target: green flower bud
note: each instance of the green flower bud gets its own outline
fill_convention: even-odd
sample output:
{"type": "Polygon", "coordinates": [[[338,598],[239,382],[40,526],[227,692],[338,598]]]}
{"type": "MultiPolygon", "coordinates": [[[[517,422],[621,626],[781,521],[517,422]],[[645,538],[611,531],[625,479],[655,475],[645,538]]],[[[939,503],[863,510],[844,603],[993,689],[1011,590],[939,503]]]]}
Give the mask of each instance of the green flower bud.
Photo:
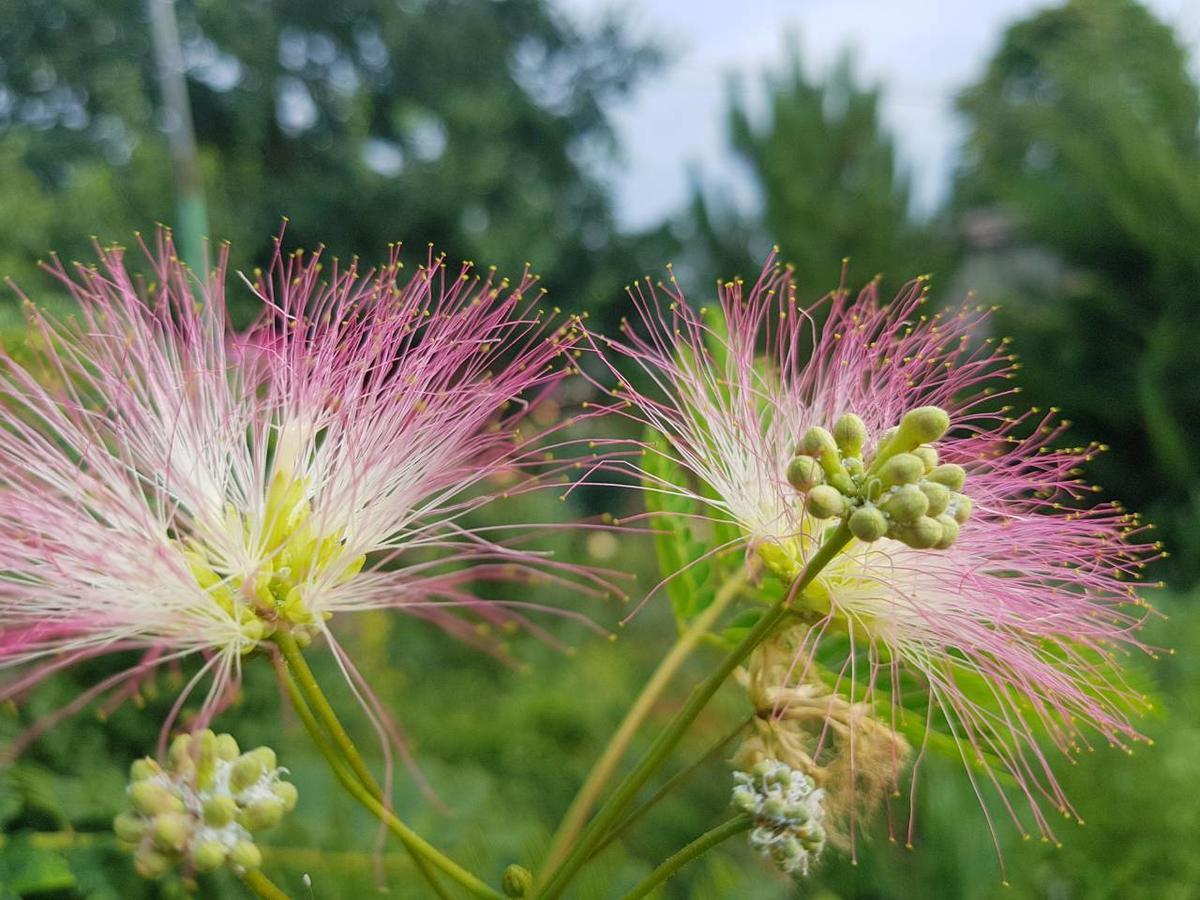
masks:
{"type": "Polygon", "coordinates": [[[237,870],[251,870],[258,869],[262,863],[262,854],[258,847],[250,841],[238,841],[229,852],[228,857],[230,863],[237,870]]]}
{"type": "Polygon", "coordinates": [[[935,546],[942,538],[942,528],[939,522],[929,516],[921,516],[905,528],[905,542],[914,549],[929,549],[935,546]]]}
{"type": "Polygon", "coordinates": [[[197,733],[194,737],[199,744],[198,755],[202,763],[207,760],[208,761],[215,762],[217,758],[217,736],[211,729],[204,729],[197,733]]]}
{"type": "Polygon", "coordinates": [[[926,480],[921,483],[919,487],[921,491],[928,500],[927,514],[935,517],[944,512],[951,498],[951,493],[950,489],[939,483],[926,480]]]}
{"type": "Polygon", "coordinates": [[[804,454],[814,457],[820,457],[831,452],[837,454],[837,444],[832,434],[824,428],[815,425],[808,428],[802,439],[801,448],[804,454]]]}
{"type": "Polygon", "coordinates": [[[189,772],[194,768],[195,762],[191,755],[191,748],[192,736],[188,734],[180,734],[171,743],[167,756],[168,766],[172,772],[181,773],[189,772]]]}
{"type": "Polygon", "coordinates": [[[128,794],[131,802],[135,809],[144,815],[152,816],[167,812],[183,812],[185,808],[183,802],[160,783],[146,780],[132,783],[128,788],[128,794]]]}
{"type": "Polygon", "coordinates": [[[190,837],[191,829],[191,820],[187,815],[181,812],[164,812],[156,816],[152,821],[150,832],[155,845],[160,850],[166,852],[182,850],[190,837]]]}
{"type": "Polygon", "coordinates": [[[806,492],[815,486],[824,482],[824,476],[819,462],[811,456],[800,455],[793,458],[789,464],[786,475],[788,482],[799,491],[806,492]]]}
{"type": "Polygon", "coordinates": [[[881,538],[886,534],[888,527],[887,519],[881,510],[873,506],[862,506],[855,510],[850,517],[848,524],[851,532],[857,539],[868,543],[873,542],[881,538]]]}
{"type": "Polygon", "coordinates": [[[818,426],[811,426],[806,433],[802,442],[802,452],[819,460],[826,481],[844,493],[851,493],[856,489],[844,468],[833,436],[826,430],[818,426]]]}
{"type": "Polygon", "coordinates": [[[258,782],[264,776],[264,767],[260,758],[250,753],[243,755],[234,762],[230,772],[229,780],[230,790],[235,794],[240,793],[258,782]]]}
{"type": "Polygon", "coordinates": [[[202,873],[212,871],[220,867],[225,861],[227,855],[224,846],[216,841],[211,840],[202,842],[192,849],[190,856],[191,863],[195,870],[202,873]]]}
{"type": "Polygon", "coordinates": [[[533,884],[533,878],[528,869],[516,864],[511,864],[505,870],[502,877],[502,889],[505,896],[516,900],[526,897],[533,884]]]}
{"type": "Polygon", "coordinates": [[[221,734],[216,736],[216,754],[219,759],[223,761],[234,761],[240,754],[240,749],[235,738],[230,734],[221,734]]]}
{"type": "Polygon", "coordinates": [[[285,811],[283,802],[272,795],[255,801],[243,808],[239,817],[239,823],[248,830],[252,832],[262,831],[274,826],[282,819],[285,811]]]}
{"type": "Polygon", "coordinates": [[[257,758],[261,763],[264,769],[269,772],[274,771],[277,767],[277,758],[274,750],[267,746],[260,746],[245,754],[257,758]]]}
{"type": "Polygon", "coordinates": [[[899,453],[886,461],[879,470],[878,474],[885,488],[900,484],[909,484],[917,482],[924,473],[924,466],[920,458],[910,453],[899,453]]]}
{"type": "Polygon", "coordinates": [[[732,803],[736,808],[740,809],[744,812],[750,813],[756,811],[757,807],[758,799],[757,793],[752,789],[743,785],[734,789],[732,796],[732,803]]]}
{"type": "Polygon", "coordinates": [[[950,427],[949,415],[939,407],[927,406],[908,411],[902,418],[890,449],[901,452],[913,450],[922,444],[933,443],[942,437],[950,427]]]}
{"type": "Polygon", "coordinates": [[[131,764],[130,771],[130,780],[135,782],[142,781],[162,773],[161,767],[152,759],[147,757],[136,760],[131,764]]]}
{"type": "Polygon", "coordinates": [[[218,794],[210,797],[204,802],[203,811],[203,817],[206,824],[215,827],[223,827],[233,821],[238,811],[238,806],[234,799],[228,795],[218,794]]]}
{"type": "Polygon", "coordinates": [[[838,447],[846,457],[860,457],[867,435],[866,427],[862,419],[853,413],[846,413],[839,417],[834,426],[833,436],[838,447]]]}
{"type": "Polygon", "coordinates": [[[134,852],[134,859],[135,869],[141,877],[148,879],[156,879],[162,876],[170,869],[172,862],[167,856],[147,845],[142,845],[134,852]]]}
{"type": "Polygon", "coordinates": [[[922,445],[913,450],[912,453],[920,458],[924,464],[926,473],[932,471],[938,464],[938,453],[934,447],[927,445],[922,445]]]}
{"type": "Polygon", "coordinates": [[[843,464],[848,474],[854,477],[862,476],[865,468],[862,459],[858,457],[848,457],[843,460],[843,464]]]}
{"type": "Polygon", "coordinates": [[[142,817],[129,812],[124,812],[117,815],[113,821],[113,831],[120,840],[132,843],[140,841],[145,831],[146,823],[142,817]]]}
{"type": "Polygon", "coordinates": [[[785,812],[785,818],[797,826],[802,825],[810,820],[810,813],[806,804],[802,803],[789,804],[785,812]]]}
{"type": "Polygon", "coordinates": [[[775,845],[773,852],[777,857],[778,861],[787,869],[791,868],[791,862],[804,853],[803,849],[800,842],[794,837],[790,835],[775,845]]]}
{"type": "Polygon", "coordinates": [[[198,787],[203,790],[211,786],[217,760],[217,741],[216,736],[211,730],[205,729],[197,734],[196,738],[199,745],[197,764],[196,782],[198,787]]]}
{"type": "Polygon", "coordinates": [[[779,545],[771,543],[763,543],[758,546],[757,551],[760,557],[768,568],[786,581],[790,581],[797,573],[799,567],[791,553],[779,545]]]}
{"type": "MultiPolygon", "coordinates": [[[[262,641],[267,635],[267,626],[261,619],[256,616],[251,616],[240,624],[240,629],[241,634],[246,641],[252,644],[262,641]]],[[[250,647],[247,651],[254,648],[250,647]]]]}
{"type": "Polygon", "coordinates": [[[783,798],[776,796],[771,796],[763,801],[760,810],[760,815],[765,818],[779,820],[785,817],[787,806],[783,798]]]}
{"type": "Polygon", "coordinates": [[[881,504],[885,511],[896,521],[902,523],[910,523],[925,515],[928,509],[929,501],[919,487],[914,484],[907,484],[885,495],[881,504]]]}
{"type": "Polygon", "coordinates": [[[775,769],[775,765],[772,761],[765,759],[760,759],[751,770],[751,773],[755,778],[762,779],[772,775],[775,769]]]}
{"type": "Polygon", "coordinates": [[[973,508],[973,501],[965,495],[961,494],[956,494],[953,500],[953,516],[956,522],[961,525],[965,524],[970,518],[973,508]]]}
{"type": "Polygon", "coordinates": [[[827,485],[819,485],[814,487],[808,492],[806,500],[806,508],[810,514],[819,519],[826,519],[842,515],[845,510],[846,502],[844,497],[837,489],[827,485]]]}
{"type": "Polygon", "coordinates": [[[938,465],[929,473],[928,480],[945,486],[953,491],[960,491],[965,483],[966,473],[962,467],[952,463],[938,465]]]}
{"type": "Polygon", "coordinates": [[[279,612],[282,617],[293,624],[299,625],[310,624],[314,622],[315,618],[305,602],[303,589],[299,584],[289,590],[284,601],[279,607],[279,612]]]}
{"type": "Polygon", "coordinates": [[[295,807],[298,801],[298,790],[295,785],[289,782],[279,781],[273,785],[271,789],[274,796],[282,802],[284,808],[284,812],[291,812],[295,807]]]}
{"type": "Polygon", "coordinates": [[[951,516],[944,512],[936,517],[937,522],[939,523],[942,529],[942,534],[940,540],[934,545],[935,549],[943,550],[953,546],[959,535],[960,531],[960,527],[957,521],[951,516]]]}

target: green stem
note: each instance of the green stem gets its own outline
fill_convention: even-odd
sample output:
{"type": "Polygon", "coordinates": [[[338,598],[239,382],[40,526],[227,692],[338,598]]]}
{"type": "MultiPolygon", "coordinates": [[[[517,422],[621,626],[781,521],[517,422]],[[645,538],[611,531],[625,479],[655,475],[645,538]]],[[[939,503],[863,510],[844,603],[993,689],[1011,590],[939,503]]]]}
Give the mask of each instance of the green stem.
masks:
{"type": "Polygon", "coordinates": [[[543,872],[552,872],[562,863],[640,727],[644,722],[676,673],[748,579],[748,572],[741,568],[737,574],[726,581],[717,592],[712,602],[685,629],[651,676],[611,738],[569,807],[551,842],[551,846],[541,867],[543,872]]]}
{"type": "Polygon", "coordinates": [[[749,830],[753,825],[753,820],[750,816],[742,814],[733,818],[707,832],[674,854],[662,863],[627,894],[623,900],[636,900],[645,896],[670,878],[685,865],[730,837],[749,830]]]}
{"type": "Polygon", "coordinates": [[[241,878],[246,887],[256,896],[265,900],[290,900],[289,896],[258,870],[251,870],[244,873],[241,878]]]}
{"type": "MultiPolygon", "coordinates": [[[[301,689],[311,705],[315,707],[324,727],[360,782],[380,801],[384,799],[382,790],[360,753],[321,690],[298,644],[290,633],[280,632],[274,638],[289,668],[294,674],[301,689]]],[[[414,864],[441,900],[451,900],[449,896],[438,882],[434,873],[420,856],[412,855],[414,864]]]]}
{"type": "Polygon", "coordinates": [[[712,759],[753,721],[752,716],[742,722],[734,729],[723,736],[693,762],[678,772],[669,779],[644,802],[637,807],[605,836],[590,856],[589,860],[601,852],[651,810],[659,802],[700,768],[712,759]]]}
{"type": "MultiPolygon", "coordinates": [[[[431,884],[441,897],[444,893],[432,878],[432,874],[427,867],[432,866],[455,881],[475,896],[489,900],[503,900],[502,895],[490,887],[476,876],[440,852],[409,827],[361,782],[330,740],[310,706],[304,686],[295,676],[289,660],[287,665],[280,667],[281,677],[293,707],[317,749],[326,760],[336,778],[353,797],[379,819],[401,842],[417,862],[419,870],[431,876],[431,884]]],[[[309,687],[324,699],[316,682],[312,680],[309,687]]]]}
{"type": "Polygon", "coordinates": [[[705,680],[695,688],[686,703],[656,740],[635,769],[624,779],[583,832],[561,867],[548,878],[541,898],[551,900],[560,896],[578,870],[586,861],[649,779],[661,766],[687,730],[728,677],[761,641],[765,639],[790,612],[792,598],[797,597],[809,586],[821,571],[852,538],[844,521],[823,543],[791,586],[787,595],[767,610],[748,634],[705,680]]]}
{"type": "Polygon", "coordinates": [[[382,792],[365,762],[319,685],[294,637],[284,630],[280,630],[272,637],[280,649],[289,669],[293,674],[313,710],[358,779],[378,797],[382,799],[382,792]]]}

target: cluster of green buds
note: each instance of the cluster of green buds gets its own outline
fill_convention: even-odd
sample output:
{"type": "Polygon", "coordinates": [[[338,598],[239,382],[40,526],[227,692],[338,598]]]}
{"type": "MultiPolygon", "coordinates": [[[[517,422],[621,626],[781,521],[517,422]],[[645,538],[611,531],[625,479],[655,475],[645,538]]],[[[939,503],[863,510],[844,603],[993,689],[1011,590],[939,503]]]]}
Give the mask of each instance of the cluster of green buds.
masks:
{"type": "Polygon", "coordinates": [[[115,817],[113,828],[121,844],[133,853],[136,869],[145,878],[157,878],[179,864],[191,872],[208,872],[227,864],[238,874],[260,867],[263,857],[252,836],[278,823],[295,805],[299,796],[294,785],[281,780],[274,751],[264,746],[242,753],[232,735],[205,730],[193,735],[180,735],[171,743],[165,766],[148,757],[133,762],[127,792],[131,808],[115,817]]]}
{"type": "Polygon", "coordinates": [[[949,416],[940,408],[930,406],[906,412],[899,425],[884,431],[871,454],[864,453],[868,435],[862,419],[850,412],[838,417],[832,432],[814,425],[804,433],[800,446],[787,471],[788,482],[805,496],[805,510],[817,519],[842,519],[856,538],[869,544],[886,536],[916,549],[947,549],[955,543],[972,510],[971,500],[961,492],[967,475],[960,465],[940,462],[934,444],[949,430],[949,416]]]}
{"type": "Polygon", "coordinates": [[[761,759],[749,772],[734,771],[733,805],[753,817],[755,826],[750,835],[750,845],[772,860],[780,870],[790,875],[806,875],[826,845],[826,834],[822,825],[824,792],[816,788],[810,777],[774,759],[761,759]]]}

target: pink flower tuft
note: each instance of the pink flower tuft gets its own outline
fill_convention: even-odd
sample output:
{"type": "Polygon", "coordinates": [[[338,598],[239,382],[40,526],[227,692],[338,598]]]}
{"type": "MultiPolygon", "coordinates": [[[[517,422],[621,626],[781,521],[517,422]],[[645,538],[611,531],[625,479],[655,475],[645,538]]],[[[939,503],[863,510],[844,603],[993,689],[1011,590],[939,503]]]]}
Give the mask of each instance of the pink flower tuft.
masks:
{"type": "MultiPolygon", "coordinates": [[[[771,259],[749,292],[739,280],[720,287],[720,312],[689,307],[673,275],[665,285],[638,284],[629,293],[638,315],[617,340],[593,338],[617,381],[612,409],[659,432],[691,483],[666,483],[634,462],[625,463],[652,490],[690,497],[714,519],[736,523],[748,552],[775,549],[804,565],[829,527],[809,514],[785,474],[801,437],[811,425],[831,429],[841,414],[856,413],[865,424],[870,448],[911,409],[935,405],[950,413],[951,431],[935,446],[942,460],[966,468],[965,492],[976,510],[957,541],[946,550],[916,550],[896,540],[852,541],[808,591],[815,620],[791,674],[799,682],[848,634],[850,648],[828,672],[839,693],[872,703],[877,715],[899,731],[947,732],[961,754],[977,793],[988,780],[1021,829],[1052,833],[1042,806],[1071,814],[1042,745],[1075,752],[1095,736],[1123,749],[1140,736],[1129,719],[1147,703],[1122,677],[1119,662],[1131,651],[1146,650],[1136,635],[1147,610],[1131,584],[1156,548],[1131,542],[1139,524],[1115,503],[1083,504],[1093,490],[1080,480],[1079,469],[1100,447],[1053,448],[1063,429],[1051,412],[1012,413],[1014,358],[985,332],[989,310],[968,307],[940,312],[928,311],[926,282],[913,281],[889,304],[881,303],[874,283],[855,297],[841,289],[808,309],[797,303],[790,270],[771,259]],[[923,711],[902,706],[916,679],[929,701],[923,711]],[[1011,785],[1027,798],[1030,812],[1022,815],[1005,796],[1011,785]],[[636,366],[629,374],[615,365],[619,357],[636,366]]],[[[664,452],[648,441],[644,453],[664,452]]]]}
{"type": "MultiPolygon", "coordinates": [[[[266,306],[257,324],[240,334],[228,324],[225,295],[226,252],[203,285],[177,261],[169,236],[160,234],[155,249],[143,248],[153,277],[145,283],[130,273],[122,249],[99,249],[99,266],[49,266],[80,307],[76,318],[54,323],[29,306],[30,333],[40,350],[37,376],[9,359],[0,380],[0,667],[18,671],[0,690],[8,697],[77,659],[142,647],[150,653],[127,677],[145,678],[146,667],[201,653],[206,661],[184,694],[212,674],[205,715],[217,708],[240,676],[241,658],[283,627],[305,639],[329,633],[327,621],[338,613],[375,608],[399,608],[485,644],[470,619],[505,627],[527,625],[531,605],[475,597],[465,569],[506,580],[567,579],[592,592],[603,584],[595,574],[513,546],[503,530],[472,525],[465,517],[496,499],[548,484],[572,463],[550,461],[546,431],[520,431],[529,413],[564,376],[575,328],[552,324],[537,307],[536,279],[527,273],[514,285],[431,256],[406,278],[397,248],[378,271],[278,249],[270,270],[249,286],[266,306]]],[[[531,526],[512,525],[514,537],[531,526]]]]}

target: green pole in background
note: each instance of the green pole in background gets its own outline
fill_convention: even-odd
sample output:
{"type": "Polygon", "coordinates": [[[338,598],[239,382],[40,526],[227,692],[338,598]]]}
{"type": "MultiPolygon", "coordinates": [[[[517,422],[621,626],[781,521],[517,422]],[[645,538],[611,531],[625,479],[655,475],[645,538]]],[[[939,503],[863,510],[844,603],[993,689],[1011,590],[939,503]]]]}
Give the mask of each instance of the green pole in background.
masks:
{"type": "Polygon", "coordinates": [[[172,155],[177,195],[177,218],[174,229],[177,248],[183,261],[201,278],[206,273],[205,242],[208,232],[207,213],[194,129],[184,72],[184,67],[173,0],[148,0],[148,9],[163,106],[165,125],[172,155]]]}

